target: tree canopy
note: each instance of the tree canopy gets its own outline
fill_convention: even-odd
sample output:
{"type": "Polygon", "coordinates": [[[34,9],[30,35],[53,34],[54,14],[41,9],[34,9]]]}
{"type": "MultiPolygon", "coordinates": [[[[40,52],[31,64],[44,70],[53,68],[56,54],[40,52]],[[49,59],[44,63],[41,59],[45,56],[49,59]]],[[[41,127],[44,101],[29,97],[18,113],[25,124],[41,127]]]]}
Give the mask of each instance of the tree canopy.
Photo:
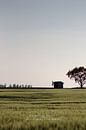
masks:
{"type": "Polygon", "coordinates": [[[82,65],[81,67],[76,67],[73,69],[68,71],[66,75],[71,79],[74,79],[76,83],[77,82],[80,86],[82,89],[84,85],[86,82],[86,67],[85,69],[82,65]]]}

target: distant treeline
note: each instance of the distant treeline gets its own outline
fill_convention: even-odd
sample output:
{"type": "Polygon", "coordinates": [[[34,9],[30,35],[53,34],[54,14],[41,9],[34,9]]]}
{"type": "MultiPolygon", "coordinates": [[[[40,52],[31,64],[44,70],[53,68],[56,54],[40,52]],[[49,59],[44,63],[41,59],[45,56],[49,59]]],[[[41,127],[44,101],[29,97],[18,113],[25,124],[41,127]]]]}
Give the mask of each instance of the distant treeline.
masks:
{"type": "Polygon", "coordinates": [[[32,88],[32,85],[27,85],[21,84],[23,85],[15,84],[10,84],[8,87],[5,83],[4,85],[0,84],[0,89],[25,89],[32,88]]]}

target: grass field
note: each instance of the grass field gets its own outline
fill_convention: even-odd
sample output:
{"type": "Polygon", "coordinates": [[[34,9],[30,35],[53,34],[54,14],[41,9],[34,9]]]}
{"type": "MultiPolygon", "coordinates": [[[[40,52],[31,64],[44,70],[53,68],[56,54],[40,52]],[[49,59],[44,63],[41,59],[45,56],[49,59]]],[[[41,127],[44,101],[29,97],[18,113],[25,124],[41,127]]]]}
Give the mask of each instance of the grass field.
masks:
{"type": "Polygon", "coordinates": [[[86,89],[0,89],[0,130],[86,130],[86,89]]]}

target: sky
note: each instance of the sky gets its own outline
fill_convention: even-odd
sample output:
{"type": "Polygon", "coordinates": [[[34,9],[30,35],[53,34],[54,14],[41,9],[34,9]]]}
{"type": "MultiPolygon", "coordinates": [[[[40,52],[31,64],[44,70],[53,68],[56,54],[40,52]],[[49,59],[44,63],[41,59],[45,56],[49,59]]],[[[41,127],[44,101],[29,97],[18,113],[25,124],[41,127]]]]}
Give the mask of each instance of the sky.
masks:
{"type": "Polygon", "coordinates": [[[74,80],[70,80],[66,75],[67,72],[75,67],[83,66],[86,67],[86,0],[0,0],[0,84],[4,83],[11,84],[9,83],[27,84],[31,84],[34,86],[50,86],[52,85],[52,81],[59,80],[64,82],[64,87],[71,87],[79,85],[74,83],[74,80]]]}

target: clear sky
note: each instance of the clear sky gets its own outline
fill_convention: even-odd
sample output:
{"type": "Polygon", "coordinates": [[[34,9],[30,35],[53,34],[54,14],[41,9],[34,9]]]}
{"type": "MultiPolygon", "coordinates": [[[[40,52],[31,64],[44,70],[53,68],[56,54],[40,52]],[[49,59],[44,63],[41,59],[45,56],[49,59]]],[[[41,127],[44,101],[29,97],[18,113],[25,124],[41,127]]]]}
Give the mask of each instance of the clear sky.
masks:
{"type": "Polygon", "coordinates": [[[53,80],[60,80],[65,82],[64,86],[66,87],[70,87],[75,86],[74,81],[71,81],[66,75],[66,74],[70,68],[71,70],[73,67],[84,66],[86,67],[86,0],[0,0],[0,83],[6,83],[10,84],[10,83],[31,84],[37,86],[51,86],[52,79],[53,80]]]}

